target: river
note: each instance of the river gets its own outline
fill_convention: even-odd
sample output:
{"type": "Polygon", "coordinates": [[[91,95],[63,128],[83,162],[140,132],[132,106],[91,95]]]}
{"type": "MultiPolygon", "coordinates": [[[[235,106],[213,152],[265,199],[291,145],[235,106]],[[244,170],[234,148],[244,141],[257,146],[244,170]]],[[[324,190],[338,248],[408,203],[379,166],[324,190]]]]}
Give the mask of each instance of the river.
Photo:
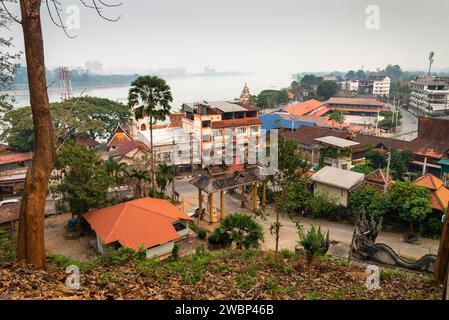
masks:
{"type": "MultiPolygon", "coordinates": [[[[224,100],[233,99],[239,97],[246,81],[250,90],[251,94],[258,94],[261,90],[268,89],[279,89],[287,87],[292,82],[291,74],[261,72],[259,73],[244,75],[230,75],[222,76],[218,75],[210,76],[188,76],[181,78],[168,79],[167,81],[171,88],[173,98],[172,109],[178,110],[182,103],[199,101],[203,99],[211,101],[224,100]]],[[[129,86],[114,86],[116,87],[80,88],[73,88],[73,96],[78,98],[81,94],[106,98],[126,104],[129,86]]],[[[27,89],[10,92],[17,100],[14,107],[19,107],[29,105],[29,95],[27,89]]],[[[50,102],[56,102],[60,101],[60,95],[59,84],[56,83],[48,90],[50,102]]]]}

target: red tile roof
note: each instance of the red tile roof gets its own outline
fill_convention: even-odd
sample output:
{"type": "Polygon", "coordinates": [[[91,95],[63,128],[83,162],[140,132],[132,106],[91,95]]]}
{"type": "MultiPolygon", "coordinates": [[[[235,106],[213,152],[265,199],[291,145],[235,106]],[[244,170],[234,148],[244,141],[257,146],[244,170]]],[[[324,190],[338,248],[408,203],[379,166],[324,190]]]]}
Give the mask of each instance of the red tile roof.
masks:
{"type": "Polygon", "coordinates": [[[29,152],[25,152],[27,153],[16,153],[8,154],[0,156],[0,165],[19,162],[30,160],[31,160],[33,155],[29,152]]]}
{"type": "Polygon", "coordinates": [[[324,106],[324,102],[319,101],[314,99],[312,99],[305,102],[293,104],[285,107],[284,106],[283,111],[296,115],[305,115],[316,110],[321,107],[324,106]]]}
{"type": "Polygon", "coordinates": [[[248,117],[250,118],[246,118],[230,120],[215,121],[211,123],[211,127],[214,129],[221,128],[235,127],[253,125],[260,125],[261,123],[260,119],[257,117],[248,117]]]}
{"type": "Polygon", "coordinates": [[[86,213],[84,217],[105,245],[118,241],[123,246],[136,250],[142,245],[146,248],[149,248],[167,243],[180,238],[173,226],[174,221],[186,220],[193,221],[190,217],[166,200],[151,198],[142,198],[113,206],[86,213]]]}
{"type": "Polygon", "coordinates": [[[128,142],[127,142],[119,147],[111,153],[114,156],[123,156],[127,154],[129,152],[135,149],[141,149],[150,152],[151,149],[144,143],[138,140],[132,140],[128,142]]]}

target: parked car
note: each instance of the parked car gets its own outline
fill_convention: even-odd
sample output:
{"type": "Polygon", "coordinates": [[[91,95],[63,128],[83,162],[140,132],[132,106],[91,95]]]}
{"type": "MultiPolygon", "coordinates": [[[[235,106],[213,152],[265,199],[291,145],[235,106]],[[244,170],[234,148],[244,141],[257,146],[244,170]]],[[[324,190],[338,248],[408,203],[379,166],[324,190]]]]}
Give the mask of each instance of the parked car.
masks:
{"type": "Polygon", "coordinates": [[[18,203],[20,202],[20,198],[17,198],[13,199],[8,199],[1,201],[0,202],[0,206],[2,206],[8,204],[18,203]]]}

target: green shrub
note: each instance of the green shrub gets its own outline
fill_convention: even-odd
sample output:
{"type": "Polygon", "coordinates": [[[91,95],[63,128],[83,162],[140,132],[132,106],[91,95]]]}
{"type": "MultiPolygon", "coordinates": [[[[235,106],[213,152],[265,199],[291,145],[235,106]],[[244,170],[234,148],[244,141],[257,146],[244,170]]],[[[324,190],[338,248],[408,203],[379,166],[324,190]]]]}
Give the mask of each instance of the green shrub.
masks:
{"type": "Polygon", "coordinates": [[[188,225],[189,229],[196,233],[198,233],[199,228],[192,222],[189,222],[188,225]]]}
{"type": "Polygon", "coordinates": [[[171,259],[173,260],[177,260],[179,256],[179,247],[178,243],[175,243],[171,252],[171,259]]]}
{"type": "Polygon", "coordinates": [[[198,233],[198,238],[202,240],[206,239],[207,234],[206,230],[201,228],[200,230],[199,228],[197,235],[198,233]]]}
{"type": "Polygon", "coordinates": [[[223,246],[229,246],[234,242],[238,249],[247,248],[259,248],[259,240],[263,240],[263,227],[255,221],[254,218],[246,214],[240,213],[235,213],[235,214],[227,216],[222,222],[219,228],[215,229],[213,233],[209,237],[209,242],[212,244],[217,244],[223,246]]]}
{"type": "Polygon", "coordinates": [[[306,234],[301,228],[299,231],[299,235],[300,239],[299,244],[303,247],[307,257],[309,263],[316,257],[324,256],[327,252],[329,248],[330,244],[329,237],[329,230],[326,236],[322,233],[319,226],[317,230],[313,224],[310,229],[306,234]]]}
{"type": "Polygon", "coordinates": [[[129,248],[125,247],[121,247],[117,249],[106,249],[102,257],[102,260],[105,265],[111,266],[115,266],[124,264],[127,262],[131,261],[135,258],[136,254],[137,253],[133,250],[129,248]]]}
{"type": "Polygon", "coordinates": [[[0,263],[6,263],[11,262],[15,259],[16,255],[16,243],[15,238],[11,238],[3,228],[0,228],[0,263]]]}

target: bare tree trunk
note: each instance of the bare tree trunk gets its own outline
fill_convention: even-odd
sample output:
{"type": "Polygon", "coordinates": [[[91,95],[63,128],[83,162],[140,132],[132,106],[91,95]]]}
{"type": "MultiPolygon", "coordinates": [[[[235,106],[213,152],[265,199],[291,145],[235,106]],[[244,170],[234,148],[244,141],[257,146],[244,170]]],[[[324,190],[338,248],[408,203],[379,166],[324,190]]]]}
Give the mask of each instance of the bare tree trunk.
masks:
{"type": "Polygon", "coordinates": [[[153,141],[153,126],[152,122],[153,120],[151,114],[150,117],[150,136],[151,154],[151,170],[152,188],[152,196],[154,196],[155,190],[155,177],[154,160],[153,141]]]}
{"type": "Polygon", "coordinates": [[[278,261],[279,243],[280,234],[279,219],[279,215],[280,215],[278,210],[276,210],[276,225],[275,242],[275,255],[276,261],[278,261]]]}
{"type": "Polygon", "coordinates": [[[53,127],[50,115],[49,104],[46,86],[44,54],[43,40],[40,17],[41,0],[20,0],[22,20],[30,99],[33,117],[35,141],[35,150],[34,155],[26,175],[20,211],[17,255],[19,261],[29,263],[38,268],[46,268],[46,261],[44,238],[44,226],[45,204],[49,178],[53,167],[55,154],[53,127]]]}

